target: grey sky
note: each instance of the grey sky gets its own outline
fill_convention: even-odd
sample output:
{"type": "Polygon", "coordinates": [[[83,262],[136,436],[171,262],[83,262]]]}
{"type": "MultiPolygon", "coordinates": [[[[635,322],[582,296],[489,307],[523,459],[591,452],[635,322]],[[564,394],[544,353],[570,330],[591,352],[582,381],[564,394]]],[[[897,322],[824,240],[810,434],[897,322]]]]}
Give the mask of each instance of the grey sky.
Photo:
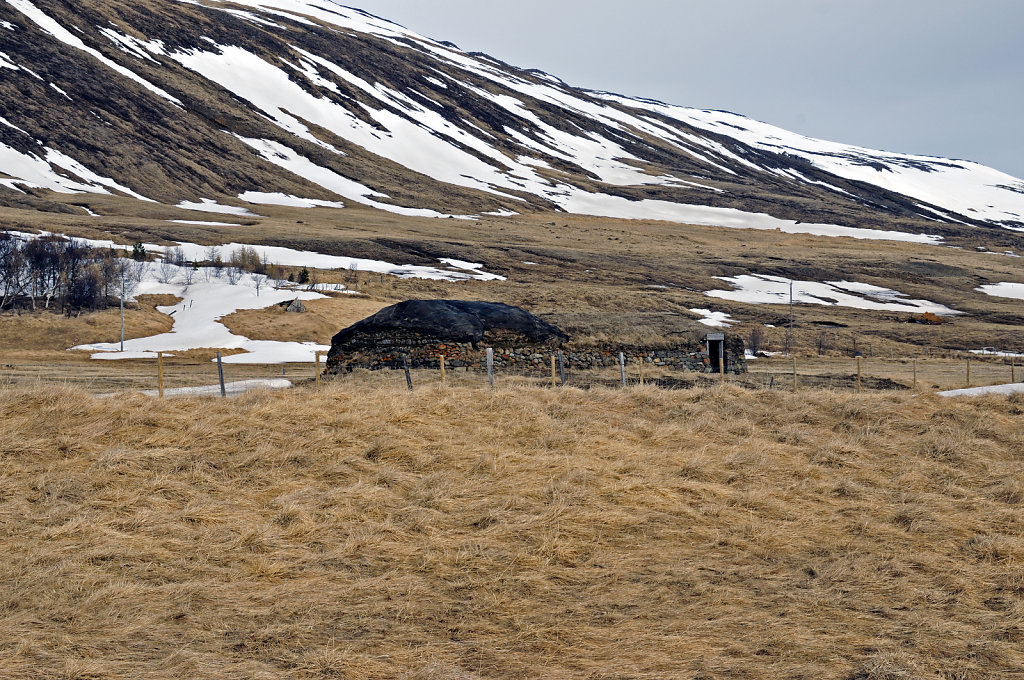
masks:
{"type": "Polygon", "coordinates": [[[628,2],[602,0],[341,0],[440,40],[450,40],[466,50],[486,52],[518,66],[543,69],[575,85],[664,100],[675,104],[732,111],[811,136],[892,151],[970,159],[1024,178],[1024,2],[1016,0],[635,0],[628,2]]]}

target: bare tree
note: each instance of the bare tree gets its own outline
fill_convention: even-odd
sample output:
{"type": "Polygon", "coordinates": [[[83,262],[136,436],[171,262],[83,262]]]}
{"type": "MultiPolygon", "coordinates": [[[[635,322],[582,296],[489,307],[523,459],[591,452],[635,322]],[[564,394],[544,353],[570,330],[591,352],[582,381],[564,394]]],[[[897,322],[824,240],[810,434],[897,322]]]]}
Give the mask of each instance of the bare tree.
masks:
{"type": "Polygon", "coordinates": [[[144,276],[146,268],[146,263],[125,259],[119,259],[117,274],[120,286],[119,294],[123,294],[126,299],[131,298],[135,294],[139,287],[144,276]]]}
{"type": "Polygon", "coordinates": [[[209,281],[211,273],[219,279],[222,273],[221,269],[223,265],[220,248],[216,246],[211,246],[206,249],[206,258],[209,264],[207,275],[207,281],[209,281]]]}
{"type": "Polygon", "coordinates": [[[756,356],[761,350],[763,344],[764,334],[763,330],[759,327],[756,327],[750,331],[748,342],[748,347],[751,353],[756,356]]]}
{"type": "Polygon", "coordinates": [[[0,311],[12,302],[23,290],[25,282],[25,261],[20,239],[5,232],[0,234],[0,311]]]}
{"type": "Polygon", "coordinates": [[[165,260],[170,261],[175,267],[184,268],[188,263],[186,259],[184,251],[180,245],[165,251],[165,260]]]}
{"type": "Polygon", "coordinates": [[[35,311],[42,300],[44,308],[49,309],[54,299],[59,299],[61,312],[68,312],[105,307],[114,296],[120,297],[123,288],[127,295],[134,293],[148,265],[145,261],[123,258],[111,248],[98,249],[90,247],[81,241],[54,236],[46,236],[24,240],[0,232],[0,310],[25,298],[35,311]]]}
{"type": "Polygon", "coordinates": [[[239,267],[233,266],[227,266],[224,270],[230,285],[237,285],[243,276],[243,271],[239,267]]]}
{"type": "Polygon", "coordinates": [[[208,265],[204,269],[204,277],[207,282],[211,282],[214,276],[219,277],[219,267],[221,262],[220,249],[215,246],[207,247],[205,255],[208,265]]]}
{"type": "Polygon", "coordinates": [[[158,267],[158,279],[161,283],[166,284],[170,283],[178,271],[178,268],[171,259],[171,254],[164,254],[164,257],[158,267]]]}
{"type": "Polygon", "coordinates": [[[186,286],[191,286],[199,269],[198,264],[194,262],[187,262],[183,268],[183,272],[186,286]]]}
{"type": "Polygon", "coordinates": [[[47,236],[31,240],[24,244],[23,251],[30,281],[30,294],[32,309],[36,310],[37,298],[43,298],[45,302],[45,308],[49,308],[53,296],[57,294],[61,278],[61,253],[65,240],[55,236],[47,236]]]}
{"type": "Polygon", "coordinates": [[[816,344],[817,352],[819,356],[823,355],[829,348],[827,332],[822,330],[817,339],[816,344]]]}

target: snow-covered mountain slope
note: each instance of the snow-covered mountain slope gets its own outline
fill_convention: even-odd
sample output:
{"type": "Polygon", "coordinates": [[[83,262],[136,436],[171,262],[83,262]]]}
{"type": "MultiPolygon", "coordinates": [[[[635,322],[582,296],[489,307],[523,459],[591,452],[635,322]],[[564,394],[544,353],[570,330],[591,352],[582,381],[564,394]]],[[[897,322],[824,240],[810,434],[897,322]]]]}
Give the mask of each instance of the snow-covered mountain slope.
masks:
{"type": "Polygon", "coordinates": [[[732,114],[690,109],[574,88],[547,74],[517,69],[486,55],[470,54],[330,0],[76,0],[0,0],[0,174],[0,202],[46,206],[44,191],[120,194],[174,205],[199,199],[335,206],[356,203],[411,216],[481,215],[547,211],[869,237],[876,230],[908,232],[896,238],[919,240],[981,228],[1024,229],[1024,182],[977,164],[873,151],[810,139],[732,114]]]}

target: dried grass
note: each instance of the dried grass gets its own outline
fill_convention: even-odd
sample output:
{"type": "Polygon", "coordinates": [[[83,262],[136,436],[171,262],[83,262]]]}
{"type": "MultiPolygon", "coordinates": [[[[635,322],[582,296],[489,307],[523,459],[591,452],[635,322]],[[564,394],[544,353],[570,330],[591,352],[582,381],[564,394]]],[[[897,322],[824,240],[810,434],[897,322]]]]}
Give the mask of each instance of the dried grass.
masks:
{"type": "Polygon", "coordinates": [[[752,392],[731,387],[692,391],[423,388],[414,393],[354,381],[314,392],[249,395],[238,400],[151,400],[134,394],[102,401],[68,388],[0,393],[0,678],[405,678],[411,680],[478,680],[484,678],[823,678],[875,680],[1013,677],[1024,665],[1021,417],[1005,397],[955,402],[895,395],[752,392]]]}

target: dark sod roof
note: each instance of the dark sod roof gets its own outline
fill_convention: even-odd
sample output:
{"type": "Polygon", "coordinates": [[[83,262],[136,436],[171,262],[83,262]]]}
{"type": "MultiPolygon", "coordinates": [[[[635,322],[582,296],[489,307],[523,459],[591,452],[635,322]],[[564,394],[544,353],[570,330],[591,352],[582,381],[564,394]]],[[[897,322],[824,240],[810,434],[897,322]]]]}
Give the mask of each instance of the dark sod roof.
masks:
{"type": "Polygon", "coordinates": [[[416,300],[405,302],[386,308],[338,333],[332,340],[333,347],[343,346],[363,334],[410,333],[445,342],[477,343],[483,340],[485,332],[499,330],[520,333],[534,343],[555,340],[567,341],[568,337],[563,331],[520,308],[500,303],[441,300],[416,300]]]}

